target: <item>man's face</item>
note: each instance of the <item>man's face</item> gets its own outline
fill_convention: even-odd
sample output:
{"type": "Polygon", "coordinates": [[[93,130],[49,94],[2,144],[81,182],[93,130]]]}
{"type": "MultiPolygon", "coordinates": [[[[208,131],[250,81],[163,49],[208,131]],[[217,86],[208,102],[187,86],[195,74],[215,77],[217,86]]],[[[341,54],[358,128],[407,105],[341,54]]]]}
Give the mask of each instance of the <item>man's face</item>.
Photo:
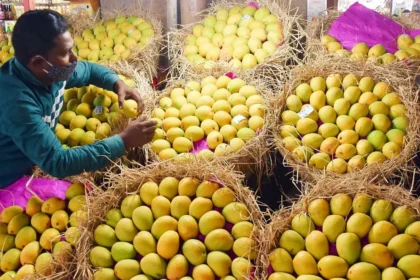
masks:
{"type": "Polygon", "coordinates": [[[76,61],[77,61],[77,57],[73,50],[74,42],[69,32],[65,32],[55,38],[54,43],[54,47],[44,57],[38,56],[34,56],[30,61],[28,66],[35,76],[45,84],[50,84],[51,82],[48,77],[46,72],[48,72],[51,67],[48,62],[53,65],[58,66],[66,66],[76,61]]]}

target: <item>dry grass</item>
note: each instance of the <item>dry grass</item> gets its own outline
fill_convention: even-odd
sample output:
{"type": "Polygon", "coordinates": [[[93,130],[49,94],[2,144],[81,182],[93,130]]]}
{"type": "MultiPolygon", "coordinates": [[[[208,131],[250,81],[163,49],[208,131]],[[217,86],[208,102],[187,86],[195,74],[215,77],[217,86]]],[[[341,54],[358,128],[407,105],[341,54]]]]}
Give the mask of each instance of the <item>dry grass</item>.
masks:
{"type": "MultiPolygon", "coordinates": [[[[170,176],[180,179],[187,177],[192,177],[202,181],[207,180],[211,180],[231,189],[236,195],[237,201],[244,203],[249,208],[250,220],[254,225],[253,237],[257,242],[257,249],[264,247],[260,242],[262,233],[264,226],[264,220],[254,193],[242,185],[243,177],[241,173],[233,171],[231,167],[224,167],[217,165],[188,163],[180,164],[165,162],[167,163],[155,163],[146,167],[139,165],[133,168],[129,168],[123,165],[115,167],[119,169],[118,173],[107,173],[105,182],[103,187],[108,190],[97,189],[89,195],[87,208],[88,214],[88,223],[83,224],[81,229],[82,233],[81,238],[77,246],[76,255],[78,261],[76,274],[73,279],[92,279],[94,269],[91,265],[89,259],[89,253],[94,245],[93,234],[94,230],[98,225],[103,223],[107,211],[111,209],[119,206],[124,197],[130,194],[137,193],[143,184],[148,181],[160,182],[163,178],[170,176]]],[[[261,267],[256,266],[256,276],[261,272],[261,267]]]]}
{"type": "MultiPolygon", "coordinates": [[[[297,14],[297,10],[292,10],[290,0],[273,1],[267,0],[257,0],[256,2],[262,7],[268,7],[272,14],[276,15],[283,26],[283,44],[279,46],[276,52],[265,60],[264,62],[249,70],[236,69],[232,69],[240,75],[245,73],[250,74],[255,77],[258,77],[273,81],[277,78],[281,77],[287,72],[290,65],[294,65],[301,64],[302,50],[303,50],[302,41],[305,36],[301,23],[301,19],[297,14]]],[[[192,28],[198,23],[194,23],[173,31],[168,34],[168,55],[172,63],[170,73],[172,77],[183,77],[187,75],[186,73],[192,72],[199,73],[206,70],[203,65],[195,65],[187,60],[184,52],[185,40],[188,35],[192,33],[192,28]]],[[[239,0],[219,0],[213,2],[210,8],[200,13],[203,18],[208,15],[215,15],[218,9],[223,8],[229,9],[235,6],[243,6],[247,4],[247,1],[239,0]]],[[[222,61],[216,61],[216,67],[220,65],[224,67],[229,67],[229,63],[222,61]]]]}
{"type": "Polygon", "coordinates": [[[279,241],[282,233],[291,228],[291,223],[294,217],[301,213],[308,213],[308,207],[311,202],[316,199],[329,199],[335,195],[340,194],[345,194],[349,195],[353,198],[358,194],[365,194],[374,199],[381,199],[388,200],[396,206],[409,206],[415,210],[417,219],[420,219],[420,198],[415,198],[412,194],[412,190],[409,191],[400,186],[378,185],[374,184],[372,179],[361,180],[345,179],[339,183],[332,181],[327,177],[323,177],[325,178],[316,185],[307,185],[302,189],[300,198],[296,199],[292,206],[282,208],[277,212],[272,214],[271,221],[264,234],[263,234],[269,241],[262,243],[267,246],[264,254],[260,254],[264,257],[260,261],[263,268],[265,280],[268,275],[268,268],[270,264],[268,257],[271,250],[279,247],[279,241]]]}
{"type": "Polygon", "coordinates": [[[373,178],[378,175],[385,178],[396,177],[403,181],[408,179],[407,173],[411,172],[415,169],[412,160],[418,150],[420,138],[420,118],[419,95],[420,91],[415,82],[415,78],[409,75],[409,70],[403,68],[396,70],[385,68],[369,63],[365,64],[361,63],[350,63],[347,59],[334,56],[324,56],[310,64],[310,66],[298,67],[291,73],[292,78],[285,86],[283,94],[279,98],[273,106],[273,110],[277,110],[275,130],[273,131],[277,147],[284,158],[284,164],[292,168],[299,179],[310,181],[317,181],[325,175],[338,182],[349,179],[373,178]],[[383,81],[389,83],[400,96],[402,101],[407,108],[407,116],[410,122],[402,152],[398,157],[388,160],[382,164],[369,165],[361,170],[350,173],[340,174],[318,170],[298,160],[283,145],[279,134],[281,123],[281,113],[285,110],[287,97],[293,94],[296,86],[303,82],[307,82],[313,77],[320,76],[325,77],[334,73],[341,73],[343,76],[349,73],[353,73],[360,76],[371,76],[376,82],[383,81]]]}
{"type": "MultiPolygon", "coordinates": [[[[131,54],[126,60],[130,65],[143,71],[150,82],[155,76],[156,78],[159,64],[159,57],[162,46],[163,38],[163,33],[162,24],[158,19],[153,16],[153,12],[144,8],[142,1],[136,0],[133,7],[128,8],[121,5],[120,1],[113,1],[114,6],[111,6],[109,10],[106,12],[101,13],[101,18],[98,14],[93,18],[86,16],[79,16],[73,15],[68,18],[68,20],[72,28],[73,34],[77,36],[81,35],[84,30],[93,28],[96,24],[103,24],[106,20],[110,20],[114,19],[118,16],[137,16],[142,18],[151,23],[155,32],[155,36],[150,41],[144,48],[134,48],[131,50],[131,54]]],[[[111,66],[116,63],[109,62],[106,66],[111,66]]]]}

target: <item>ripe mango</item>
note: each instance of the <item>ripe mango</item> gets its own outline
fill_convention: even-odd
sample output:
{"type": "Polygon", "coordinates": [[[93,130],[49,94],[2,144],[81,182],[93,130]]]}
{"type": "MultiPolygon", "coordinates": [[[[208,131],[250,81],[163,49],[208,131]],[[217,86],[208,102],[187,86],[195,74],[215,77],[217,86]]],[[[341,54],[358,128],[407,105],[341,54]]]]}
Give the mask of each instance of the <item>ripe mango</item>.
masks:
{"type": "Polygon", "coordinates": [[[128,259],[117,262],[114,268],[114,271],[116,275],[119,279],[125,280],[129,280],[133,277],[141,273],[140,265],[138,261],[130,259],[128,259]]]}
{"type": "Polygon", "coordinates": [[[305,248],[304,240],[300,234],[295,231],[291,230],[287,230],[281,235],[279,243],[280,247],[285,249],[293,256],[294,256],[305,248]]]}
{"type": "Polygon", "coordinates": [[[16,236],[15,241],[16,248],[21,249],[22,249],[27,245],[32,242],[37,240],[37,235],[35,229],[30,226],[26,226],[21,229],[16,236]]]}
{"type": "Polygon", "coordinates": [[[153,215],[154,218],[156,219],[162,216],[166,216],[170,215],[170,211],[171,203],[166,197],[159,195],[153,199],[151,204],[151,208],[153,215]]]}
{"type": "Polygon", "coordinates": [[[56,197],[53,197],[48,199],[42,204],[41,211],[44,213],[51,215],[55,212],[59,210],[64,210],[66,209],[66,205],[65,201],[61,199],[56,197]]]}
{"type": "Polygon", "coordinates": [[[193,268],[193,270],[192,275],[193,279],[199,279],[214,280],[215,278],[214,272],[213,272],[209,266],[205,264],[201,264],[193,268]]]}
{"type": "Polygon", "coordinates": [[[74,197],[69,201],[68,208],[71,212],[75,212],[79,210],[83,209],[83,208],[86,203],[86,199],[85,195],[81,195],[74,197]]]}
{"type": "Polygon", "coordinates": [[[41,248],[39,242],[35,241],[33,241],[23,248],[23,249],[20,256],[20,261],[22,265],[29,264],[35,264],[36,260],[38,257],[40,253],[41,248]]]}
{"type": "Polygon", "coordinates": [[[397,266],[404,274],[407,278],[412,278],[416,277],[420,278],[420,255],[409,255],[402,258],[398,261],[397,266]]]}
{"type": "Polygon", "coordinates": [[[150,232],[146,231],[140,231],[135,237],[133,241],[133,245],[136,250],[140,255],[145,256],[150,253],[155,253],[156,251],[156,242],[153,236],[150,232]]]}
{"type": "Polygon", "coordinates": [[[294,273],[292,256],[291,258],[290,254],[284,249],[282,248],[277,248],[273,250],[272,250],[269,255],[269,260],[272,267],[275,272],[277,272],[294,273]]]}
{"type": "Polygon", "coordinates": [[[328,240],[324,233],[320,231],[314,230],[306,237],[305,241],[305,245],[306,251],[307,251],[317,260],[319,260],[329,254],[329,245],[328,240]]]}
{"type": "Polygon", "coordinates": [[[43,202],[38,196],[32,196],[28,201],[26,205],[25,213],[31,217],[33,217],[36,213],[41,212],[41,209],[43,202]]]}
{"type": "Polygon", "coordinates": [[[188,215],[191,202],[191,199],[187,196],[177,196],[172,199],[170,206],[170,214],[177,219],[181,219],[180,218],[185,215],[188,215]]]}
{"type": "Polygon", "coordinates": [[[157,184],[154,182],[147,182],[141,186],[140,191],[140,195],[141,201],[150,206],[153,199],[153,198],[157,196],[159,192],[159,188],[157,184]]]}
{"type": "Polygon", "coordinates": [[[50,217],[46,214],[41,212],[37,212],[39,213],[34,214],[31,219],[31,226],[40,234],[41,234],[47,229],[51,227],[51,221],[50,217]]]}
{"type": "Polygon", "coordinates": [[[352,199],[349,195],[343,194],[337,194],[331,198],[330,203],[331,213],[334,215],[339,215],[345,217],[350,213],[352,205],[352,199]]]}
{"type": "Polygon", "coordinates": [[[207,262],[208,266],[212,269],[216,276],[221,277],[227,276],[230,273],[232,261],[230,257],[225,253],[221,252],[210,252],[207,257],[207,262]]]}
{"type": "Polygon", "coordinates": [[[235,240],[242,237],[251,237],[252,233],[254,227],[253,224],[247,221],[242,221],[244,222],[240,222],[234,225],[231,231],[232,234],[235,240]]]}
{"type": "Polygon", "coordinates": [[[153,277],[154,278],[161,279],[165,277],[165,276],[167,265],[163,258],[161,258],[158,254],[154,253],[150,253],[141,260],[140,265],[141,269],[144,273],[153,277]]]}
{"type": "Polygon", "coordinates": [[[287,273],[279,272],[273,272],[268,278],[268,280],[295,280],[297,279],[293,276],[287,273]]]}
{"type": "Polygon", "coordinates": [[[313,256],[309,253],[305,251],[299,251],[293,259],[293,267],[297,275],[318,275],[318,270],[316,261],[313,256]]]}
{"type": "Polygon", "coordinates": [[[321,227],[323,223],[326,218],[330,213],[330,206],[328,201],[324,199],[315,199],[309,204],[308,209],[308,213],[311,218],[315,224],[316,225],[321,227]]]}
{"type": "MultiPolygon", "coordinates": [[[[115,209],[111,209],[106,213],[105,220],[106,224],[114,228],[116,228],[115,227],[119,220],[121,220],[123,217],[122,213],[120,209],[114,208],[115,209]]],[[[133,214],[134,216],[134,213],[133,214]]],[[[134,219],[133,220],[134,222],[134,219]]]]}
{"type": "Polygon", "coordinates": [[[159,194],[171,200],[178,194],[178,190],[179,182],[180,182],[177,178],[173,177],[165,177],[160,183],[158,188],[159,192],[159,194]]]}
{"type": "Polygon", "coordinates": [[[242,203],[236,202],[232,202],[222,209],[222,214],[229,223],[235,224],[239,222],[248,220],[250,215],[246,206],[242,203]]]}
{"type": "Polygon", "coordinates": [[[35,271],[40,274],[46,276],[48,276],[52,274],[52,266],[53,258],[51,254],[49,253],[43,253],[36,259],[35,266],[35,271]]]}
{"type": "Polygon", "coordinates": [[[86,211],[82,210],[77,210],[79,211],[73,212],[70,216],[70,225],[73,227],[77,227],[84,223],[86,220],[88,215],[86,211]]]}
{"type": "Polygon", "coordinates": [[[343,258],[335,256],[326,256],[319,260],[318,264],[318,268],[319,272],[323,277],[327,279],[331,279],[339,277],[345,277],[347,273],[349,267],[345,260],[343,258]]]}
{"type": "Polygon", "coordinates": [[[368,238],[370,243],[380,243],[386,245],[392,238],[398,234],[398,230],[397,229],[394,225],[387,221],[380,221],[374,224],[369,232],[368,238]]]}
{"type": "Polygon", "coordinates": [[[132,220],[128,218],[122,218],[117,224],[115,228],[115,233],[117,237],[120,241],[132,242],[134,238],[138,232],[138,230],[135,226],[132,220]]]}
{"type": "Polygon", "coordinates": [[[93,280],[118,280],[118,279],[115,275],[114,270],[110,268],[101,268],[96,271],[95,272],[93,276],[93,280]]]}
{"type": "Polygon", "coordinates": [[[137,228],[140,230],[151,230],[154,220],[152,211],[149,207],[145,206],[141,206],[134,209],[134,210],[132,214],[132,220],[137,228]]]}
{"type": "Polygon", "coordinates": [[[7,252],[3,254],[1,259],[0,262],[0,267],[3,272],[14,271],[16,271],[20,266],[20,257],[21,251],[18,249],[13,248],[13,249],[8,250],[7,252]]]}
{"type": "Polygon", "coordinates": [[[347,232],[355,233],[360,239],[364,238],[369,232],[372,226],[372,220],[368,215],[361,213],[355,213],[348,219],[347,224],[347,232]]]}
{"type": "Polygon", "coordinates": [[[377,266],[378,268],[383,269],[387,268],[392,266],[394,261],[394,257],[392,253],[385,245],[381,244],[373,243],[374,244],[369,244],[363,247],[361,252],[360,259],[362,262],[366,262],[371,263],[377,266]]]}
{"type": "Polygon", "coordinates": [[[370,280],[381,280],[381,273],[378,268],[374,265],[369,263],[363,262],[359,262],[350,267],[347,274],[347,279],[350,280],[359,280],[363,279],[370,280]]]}
{"type": "Polygon", "coordinates": [[[197,189],[196,193],[197,197],[202,197],[209,198],[211,199],[214,193],[219,189],[219,185],[217,183],[209,181],[203,181],[197,188],[197,189]]]}
{"type": "Polygon", "coordinates": [[[201,182],[198,180],[194,178],[190,177],[185,177],[179,182],[178,189],[178,194],[187,196],[192,197],[196,195],[196,191],[201,182]]]}
{"type": "Polygon", "coordinates": [[[27,265],[24,265],[18,270],[14,279],[14,280],[18,280],[33,279],[31,278],[35,276],[35,269],[34,265],[30,264],[25,264],[27,265]]]}
{"type": "Polygon", "coordinates": [[[166,275],[168,279],[181,279],[188,274],[188,263],[186,259],[182,254],[177,254],[179,255],[174,256],[168,263],[166,271],[166,275]]]}
{"type": "Polygon", "coordinates": [[[118,241],[116,234],[114,230],[114,229],[107,225],[103,224],[97,227],[94,232],[94,237],[95,243],[101,246],[111,248],[114,243],[118,241]]]}
{"type": "Polygon", "coordinates": [[[22,214],[23,212],[23,208],[19,206],[11,206],[4,209],[3,210],[0,214],[0,222],[7,224],[11,221],[13,217],[19,214],[22,214]]]}
{"type": "Polygon", "coordinates": [[[96,246],[91,250],[89,255],[91,264],[95,267],[107,268],[111,268],[114,267],[114,261],[113,259],[110,251],[104,247],[96,246]]]}
{"type": "Polygon", "coordinates": [[[247,259],[239,257],[232,261],[232,266],[231,268],[233,276],[238,280],[244,280],[248,279],[252,268],[252,265],[247,259]]]}
{"type": "Polygon", "coordinates": [[[206,213],[200,218],[199,223],[199,229],[201,234],[206,235],[208,234],[215,229],[222,229],[225,225],[225,219],[222,214],[221,214],[217,211],[212,210],[206,213]]]}
{"type": "Polygon", "coordinates": [[[128,195],[128,196],[124,198],[121,204],[121,211],[124,217],[129,218],[131,218],[134,210],[135,209],[140,206],[142,205],[141,200],[139,195],[128,195]]]}
{"type": "Polygon", "coordinates": [[[338,236],[338,237],[336,241],[336,247],[337,249],[338,255],[351,265],[355,263],[359,258],[361,251],[361,242],[359,238],[356,234],[352,233],[343,233],[338,236]]]}
{"type": "Polygon", "coordinates": [[[292,221],[292,225],[291,226],[293,230],[297,232],[305,238],[309,233],[315,229],[315,226],[313,222],[310,217],[303,213],[302,213],[295,216],[292,221]]]}
{"type": "Polygon", "coordinates": [[[353,213],[368,213],[373,203],[373,200],[368,196],[364,194],[357,194],[353,200],[353,203],[352,207],[353,213]]]}
{"type": "Polygon", "coordinates": [[[13,248],[15,248],[15,236],[3,233],[1,234],[0,235],[0,245],[3,252],[7,252],[9,250],[13,248]]]}
{"type": "Polygon", "coordinates": [[[27,215],[23,213],[17,215],[12,218],[8,225],[8,234],[15,235],[24,227],[29,225],[30,223],[30,217],[27,215]]]}
{"type": "Polygon", "coordinates": [[[191,203],[189,209],[189,214],[194,217],[194,218],[199,219],[206,213],[212,210],[213,208],[213,204],[211,200],[207,198],[197,197],[191,203]]]}
{"type": "Polygon", "coordinates": [[[420,221],[417,221],[411,224],[406,228],[405,233],[409,235],[414,237],[419,243],[420,241],[420,221]]]}
{"type": "Polygon", "coordinates": [[[246,237],[242,237],[234,241],[233,248],[234,253],[239,257],[244,257],[251,260],[255,260],[257,256],[256,247],[257,247],[256,243],[253,239],[246,237]]]}
{"type": "Polygon", "coordinates": [[[169,230],[162,234],[162,235],[159,239],[157,245],[157,253],[162,257],[165,259],[170,259],[175,256],[178,251],[179,247],[179,236],[177,232],[172,230],[169,230]]]}
{"type": "Polygon", "coordinates": [[[393,223],[397,228],[399,232],[404,232],[405,229],[412,223],[416,221],[416,216],[417,214],[415,210],[407,206],[400,206],[395,209],[392,214],[390,218],[391,223],[393,223]]]}
{"type": "Polygon", "coordinates": [[[75,227],[70,227],[66,230],[65,235],[65,240],[72,245],[75,246],[80,237],[81,234],[79,228],[75,227]]]}
{"type": "Polygon", "coordinates": [[[402,271],[397,268],[393,267],[388,267],[390,268],[386,268],[382,273],[382,280],[404,280],[406,279],[402,271]]]}
{"type": "Polygon", "coordinates": [[[163,216],[159,218],[153,223],[151,230],[152,235],[157,239],[158,239],[167,231],[171,230],[176,231],[178,226],[178,221],[172,217],[170,216],[163,216]]]}
{"type": "Polygon", "coordinates": [[[127,259],[133,259],[135,258],[137,253],[133,245],[127,242],[118,242],[114,243],[111,249],[111,254],[113,259],[117,262],[127,259]]]}
{"type": "Polygon", "coordinates": [[[72,183],[67,189],[65,194],[67,200],[70,200],[75,197],[81,195],[85,195],[85,189],[83,184],[79,183],[72,183]]]}
{"type": "Polygon", "coordinates": [[[190,239],[185,242],[182,247],[182,252],[183,254],[191,264],[196,266],[205,263],[206,259],[206,252],[207,254],[206,246],[200,241],[196,239],[190,239]]]}
{"type": "Polygon", "coordinates": [[[204,241],[204,243],[209,251],[228,251],[232,248],[234,240],[233,239],[229,232],[224,229],[216,229],[209,233],[206,237],[204,241]]]}
{"type": "Polygon", "coordinates": [[[374,223],[376,223],[380,221],[385,221],[389,220],[394,209],[392,203],[386,200],[376,200],[373,204],[370,211],[370,215],[374,223]]]}
{"type": "Polygon", "coordinates": [[[61,232],[65,231],[69,220],[69,217],[67,213],[63,210],[59,210],[52,215],[51,219],[51,223],[52,227],[60,231],[61,232]]]}
{"type": "Polygon", "coordinates": [[[185,241],[197,237],[199,233],[199,229],[198,225],[196,221],[192,216],[188,215],[183,215],[178,221],[178,232],[181,238],[185,241]]]}
{"type": "Polygon", "coordinates": [[[388,248],[392,253],[394,257],[398,260],[407,255],[417,254],[419,250],[420,247],[418,243],[415,238],[407,234],[399,234],[391,239],[388,244],[388,248]]]}
{"type": "Polygon", "coordinates": [[[8,225],[4,223],[0,223],[0,234],[7,234],[7,229],[8,225]]]}
{"type": "Polygon", "coordinates": [[[331,243],[335,243],[339,235],[343,233],[345,230],[346,223],[343,217],[344,216],[336,215],[329,215],[325,220],[323,224],[322,230],[323,232],[331,243]]]}
{"type": "Polygon", "coordinates": [[[72,253],[72,248],[70,244],[68,242],[64,241],[58,241],[54,246],[53,251],[53,255],[55,259],[60,260],[68,260],[72,253]]]}

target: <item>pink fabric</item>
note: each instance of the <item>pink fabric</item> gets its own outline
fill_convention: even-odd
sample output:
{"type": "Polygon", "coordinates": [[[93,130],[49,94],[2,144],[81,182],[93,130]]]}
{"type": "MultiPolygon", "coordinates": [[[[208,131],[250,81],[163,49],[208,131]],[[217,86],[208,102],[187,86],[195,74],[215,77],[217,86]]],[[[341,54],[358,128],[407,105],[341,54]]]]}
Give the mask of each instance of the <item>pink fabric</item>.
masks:
{"type": "Polygon", "coordinates": [[[345,49],[350,50],[358,43],[363,42],[371,47],[377,44],[382,44],[389,53],[394,53],[398,50],[397,43],[397,38],[403,34],[407,34],[413,37],[420,34],[420,30],[411,30],[373,10],[369,9],[362,5],[356,2],[345,11],[332,25],[328,33],[330,35],[334,37],[342,44],[345,49]]]}
{"type": "Polygon", "coordinates": [[[257,9],[261,8],[260,7],[258,3],[253,1],[250,1],[248,4],[248,6],[252,6],[256,8],[257,9]]]}
{"type": "Polygon", "coordinates": [[[0,190],[0,212],[5,208],[13,205],[17,205],[25,208],[28,200],[35,195],[39,196],[43,201],[51,197],[57,197],[65,200],[65,193],[70,183],[65,181],[53,179],[35,178],[28,184],[30,177],[23,177],[11,185],[7,187],[0,190]]]}

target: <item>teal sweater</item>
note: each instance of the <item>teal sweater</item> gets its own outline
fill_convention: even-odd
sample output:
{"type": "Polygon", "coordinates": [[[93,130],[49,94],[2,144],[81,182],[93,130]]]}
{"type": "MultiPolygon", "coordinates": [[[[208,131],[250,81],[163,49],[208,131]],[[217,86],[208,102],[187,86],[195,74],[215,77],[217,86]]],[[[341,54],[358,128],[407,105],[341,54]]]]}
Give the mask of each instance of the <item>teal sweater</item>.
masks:
{"type": "Polygon", "coordinates": [[[0,189],[8,186],[24,175],[29,175],[34,165],[38,165],[42,170],[55,177],[61,178],[81,173],[85,171],[93,171],[103,168],[109,163],[109,159],[113,159],[123,156],[125,152],[124,144],[120,136],[116,135],[96,143],[73,149],[65,150],[53,132],[58,120],[59,114],[63,106],[63,98],[64,88],[80,87],[91,84],[113,91],[114,83],[119,79],[117,75],[106,68],[96,64],[79,62],[73,75],[68,81],[55,83],[48,87],[44,85],[23,65],[17,59],[12,59],[0,68],[0,189]]]}

